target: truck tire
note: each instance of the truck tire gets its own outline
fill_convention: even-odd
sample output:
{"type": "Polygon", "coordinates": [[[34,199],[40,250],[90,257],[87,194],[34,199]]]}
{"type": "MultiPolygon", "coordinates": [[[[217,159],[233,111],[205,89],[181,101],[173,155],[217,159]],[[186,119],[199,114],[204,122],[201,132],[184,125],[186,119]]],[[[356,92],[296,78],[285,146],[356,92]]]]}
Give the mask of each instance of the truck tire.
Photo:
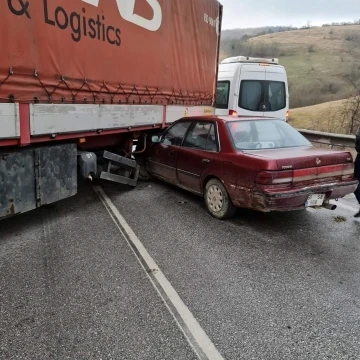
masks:
{"type": "Polygon", "coordinates": [[[204,196],[206,205],[209,212],[212,216],[218,219],[223,220],[232,217],[234,214],[236,209],[232,202],[228,193],[225,187],[220,180],[216,179],[212,179],[207,182],[205,188],[205,192],[204,196]]]}

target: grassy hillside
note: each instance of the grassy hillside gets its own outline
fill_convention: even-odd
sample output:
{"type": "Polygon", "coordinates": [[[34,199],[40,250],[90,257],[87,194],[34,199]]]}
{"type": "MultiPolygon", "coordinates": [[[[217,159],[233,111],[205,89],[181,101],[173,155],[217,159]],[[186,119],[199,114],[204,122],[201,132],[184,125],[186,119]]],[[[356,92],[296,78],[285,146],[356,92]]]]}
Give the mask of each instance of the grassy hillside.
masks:
{"type": "Polygon", "coordinates": [[[352,83],[360,87],[360,25],[349,25],[347,26],[330,26],[296,30],[269,34],[248,39],[223,39],[221,46],[221,58],[238,55],[242,55],[266,57],[278,57],[280,64],[284,65],[288,74],[290,90],[290,107],[295,108],[348,98],[354,94],[355,88],[352,83]]]}
{"type": "Polygon", "coordinates": [[[267,26],[267,27],[245,28],[233,29],[223,30],[222,33],[222,39],[240,39],[244,36],[256,36],[263,35],[267,33],[275,33],[285,31],[294,30],[295,28],[294,27],[286,26],[267,26]]]}
{"type": "Polygon", "coordinates": [[[341,121],[344,115],[344,109],[346,100],[336,100],[338,101],[329,102],[311,106],[293,109],[291,109],[290,114],[290,118],[289,123],[297,128],[315,130],[328,132],[336,132],[340,129],[336,129],[336,124],[341,124],[341,121]]]}
{"type": "Polygon", "coordinates": [[[306,107],[291,109],[289,123],[297,128],[307,129],[328,132],[350,134],[354,134],[360,124],[360,97],[356,96],[345,100],[339,100],[315,105],[306,107]]]}

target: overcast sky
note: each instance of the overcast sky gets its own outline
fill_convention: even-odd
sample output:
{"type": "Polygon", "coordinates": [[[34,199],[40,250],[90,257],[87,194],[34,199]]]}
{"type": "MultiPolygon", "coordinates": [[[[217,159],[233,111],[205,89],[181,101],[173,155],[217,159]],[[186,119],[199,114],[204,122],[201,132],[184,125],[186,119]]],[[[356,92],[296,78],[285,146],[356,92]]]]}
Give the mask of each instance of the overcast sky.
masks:
{"type": "Polygon", "coordinates": [[[223,25],[223,29],[254,27],[258,27],[270,25],[290,25],[298,27],[305,25],[310,20],[312,25],[322,25],[323,23],[347,21],[352,21],[356,19],[360,19],[360,0],[219,0],[224,7],[223,25]]]}

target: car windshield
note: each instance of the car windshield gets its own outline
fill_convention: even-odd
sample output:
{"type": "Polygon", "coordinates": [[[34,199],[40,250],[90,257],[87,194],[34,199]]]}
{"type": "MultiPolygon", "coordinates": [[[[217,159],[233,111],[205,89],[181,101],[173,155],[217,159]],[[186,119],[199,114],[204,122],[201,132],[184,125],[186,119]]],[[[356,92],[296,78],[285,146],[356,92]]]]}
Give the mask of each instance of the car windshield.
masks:
{"type": "Polygon", "coordinates": [[[263,149],[286,148],[305,146],[312,146],[310,142],[302,135],[298,131],[282,120],[276,119],[272,120],[263,120],[237,121],[226,123],[233,143],[237,150],[250,150],[263,149]]]}

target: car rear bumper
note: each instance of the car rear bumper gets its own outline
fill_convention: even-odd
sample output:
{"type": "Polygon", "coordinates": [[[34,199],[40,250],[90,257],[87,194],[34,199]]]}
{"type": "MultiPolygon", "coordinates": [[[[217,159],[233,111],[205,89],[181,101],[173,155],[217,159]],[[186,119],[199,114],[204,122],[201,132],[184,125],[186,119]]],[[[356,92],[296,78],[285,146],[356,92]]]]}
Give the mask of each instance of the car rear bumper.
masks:
{"type": "Polygon", "coordinates": [[[245,197],[240,194],[244,191],[239,192],[236,197],[234,202],[234,206],[250,208],[255,210],[264,212],[277,211],[287,211],[300,210],[305,208],[305,204],[309,196],[313,194],[325,194],[325,201],[341,198],[354,192],[358,185],[358,181],[348,181],[339,183],[318,185],[295,190],[281,191],[261,190],[255,190],[247,193],[245,197]]]}

